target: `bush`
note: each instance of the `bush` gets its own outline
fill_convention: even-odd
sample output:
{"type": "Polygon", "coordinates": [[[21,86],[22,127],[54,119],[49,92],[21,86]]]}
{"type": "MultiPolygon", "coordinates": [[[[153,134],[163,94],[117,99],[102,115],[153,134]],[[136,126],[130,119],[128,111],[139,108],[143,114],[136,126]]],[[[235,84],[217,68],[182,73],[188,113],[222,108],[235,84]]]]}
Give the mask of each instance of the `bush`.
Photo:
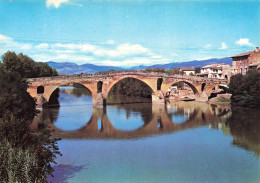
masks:
{"type": "Polygon", "coordinates": [[[27,124],[30,124],[23,121],[19,121],[12,118],[11,122],[4,119],[0,119],[0,163],[0,182],[47,182],[46,180],[47,176],[53,172],[53,168],[51,167],[51,163],[55,163],[56,154],[60,154],[56,143],[57,139],[51,139],[50,134],[46,127],[42,129],[40,133],[36,134],[32,134],[27,124]]]}
{"type": "Polygon", "coordinates": [[[229,90],[232,94],[231,100],[231,104],[235,105],[248,106],[260,106],[260,93],[259,95],[260,89],[260,73],[256,71],[252,70],[254,71],[250,71],[245,75],[239,74],[231,76],[230,82],[229,85],[229,90]]]}

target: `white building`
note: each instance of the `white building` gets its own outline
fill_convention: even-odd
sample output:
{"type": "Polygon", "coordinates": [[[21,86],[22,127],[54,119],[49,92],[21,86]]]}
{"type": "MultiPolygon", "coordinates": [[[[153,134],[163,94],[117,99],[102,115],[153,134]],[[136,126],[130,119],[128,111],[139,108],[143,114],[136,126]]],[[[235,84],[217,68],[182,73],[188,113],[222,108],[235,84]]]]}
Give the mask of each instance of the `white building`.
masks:
{"type": "Polygon", "coordinates": [[[215,64],[207,65],[201,68],[201,73],[197,74],[198,76],[212,78],[225,79],[229,79],[231,75],[232,68],[230,67],[233,67],[227,64],[223,64],[223,63],[221,64],[215,64]]]}
{"type": "Polygon", "coordinates": [[[195,68],[193,67],[181,67],[180,70],[181,73],[182,71],[184,75],[195,75],[195,68]]]}

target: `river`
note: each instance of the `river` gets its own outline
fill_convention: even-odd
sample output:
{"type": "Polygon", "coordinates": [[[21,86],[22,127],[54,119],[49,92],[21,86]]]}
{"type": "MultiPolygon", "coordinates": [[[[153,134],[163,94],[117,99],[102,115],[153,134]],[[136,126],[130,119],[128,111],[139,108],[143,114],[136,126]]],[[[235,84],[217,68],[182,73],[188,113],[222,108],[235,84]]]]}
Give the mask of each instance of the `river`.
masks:
{"type": "Polygon", "coordinates": [[[37,129],[39,123],[47,123],[52,131],[53,137],[61,138],[58,145],[63,156],[59,156],[56,160],[57,164],[53,166],[55,170],[54,177],[49,177],[48,182],[103,183],[153,182],[186,183],[259,183],[260,177],[260,162],[259,158],[260,152],[260,111],[256,109],[233,108],[229,106],[192,102],[179,102],[163,105],[154,105],[150,103],[115,104],[109,105],[105,108],[92,106],[92,97],[82,88],[60,87],[59,103],[60,107],[45,109],[36,117],[31,125],[33,129],[37,129]]]}

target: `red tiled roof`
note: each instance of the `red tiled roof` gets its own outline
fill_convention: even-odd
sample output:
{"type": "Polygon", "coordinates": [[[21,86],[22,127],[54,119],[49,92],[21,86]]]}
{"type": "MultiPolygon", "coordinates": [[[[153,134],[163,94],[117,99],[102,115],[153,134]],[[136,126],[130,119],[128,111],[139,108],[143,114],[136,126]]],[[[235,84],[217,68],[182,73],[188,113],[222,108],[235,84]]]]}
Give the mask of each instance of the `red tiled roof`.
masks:
{"type": "Polygon", "coordinates": [[[255,52],[253,51],[247,51],[249,52],[245,52],[234,56],[229,57],[231,58],[238,57],[246,56],[251,54],[255,52]]]}

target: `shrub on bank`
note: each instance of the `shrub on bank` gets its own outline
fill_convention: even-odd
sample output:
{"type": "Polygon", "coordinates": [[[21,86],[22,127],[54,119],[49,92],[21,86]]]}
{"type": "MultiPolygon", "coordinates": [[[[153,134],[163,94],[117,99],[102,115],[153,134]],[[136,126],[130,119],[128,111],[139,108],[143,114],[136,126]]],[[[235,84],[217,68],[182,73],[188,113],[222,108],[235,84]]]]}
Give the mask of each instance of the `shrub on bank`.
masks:
{"type": "Polygon", "coordinates": [[[246,75],[238,74],[231,76],[229,87],[230,92],[232,95],[231,99],[231,103],[232,105],[249,106],[260,106],[260,73],[256,71],[252,70],[253,71],[249,71],[246,75]]]}

